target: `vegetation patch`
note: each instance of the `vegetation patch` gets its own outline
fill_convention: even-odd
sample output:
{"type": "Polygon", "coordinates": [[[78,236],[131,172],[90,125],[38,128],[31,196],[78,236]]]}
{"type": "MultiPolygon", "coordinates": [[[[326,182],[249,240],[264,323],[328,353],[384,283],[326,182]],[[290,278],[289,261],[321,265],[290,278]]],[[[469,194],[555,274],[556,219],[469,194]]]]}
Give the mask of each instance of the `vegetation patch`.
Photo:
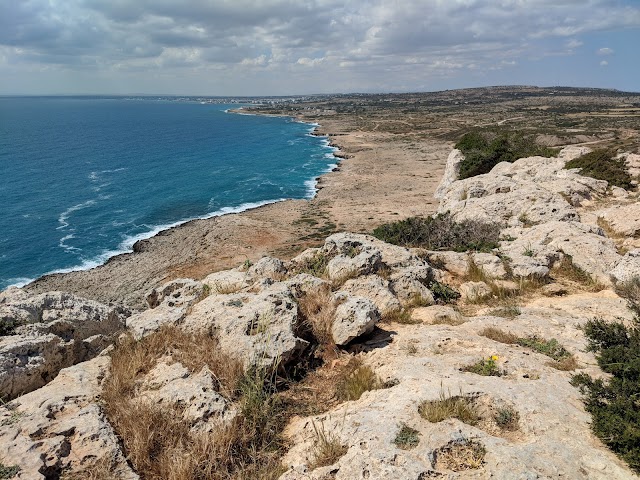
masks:
{"type": "Polygon", "coordinates": [[[557,361],[570,357],[571,353],[566,350],[556,339],[547,340],[534,335],[534,336],[523,337],[518,339],[517,342],[521,346],[530,348],[537,352],[547,356],[557,361]]]}
{"type": "Polygon", "coordinates": [[[187,480],[201,478],[221,480],[248,478],[275,479],[283,472],[280,459],[286,448],[282,433],[288,413],[276,393],[274,377],[264,369],[254,368],[245,373],[239,363],[221,352],[214,337],[207,335],[189,335],[173,327],[167,327],[139,341],[128,337],[117,344],[111,354],[112,363],[110,374],[105,381],[102,397],[106,414],[123,444],[127,457],[135,470],[142,478],[156,480],[164,479],[187,480]],[[181,407],[149,404],[136,398],[140,376],[149,371],[161,357],[169,356],[194,373],[207,366],[218,379],[220,393],[237,404],[239,413],[234,419],[210,432],[193,430],[190,421],[184,419],[181,407]]]}
{"type": "Polygon", "coordinates": [[[405,450],[409,450],[416,447],[419,443],[419,439],[420,433],[419,431],[410,427],[404,423],[402,423],[398,432],[393,442],[398,448],[405,450]]]}
{"type": "Polygon", "coordinates": [[[474,440],[464,438],[459,440],[453,440],[433,452],[434,460],[434,466],[439,469],[447,469],[455,472],[481,468],[485,462],[486,448],[480,443],[474,440]]]}
{"type": "Polygon", "coordinates": [[[561,259],[554,264],[553,269],[554,274],[567,280],[577,283],[589,291],[600,291],[606,288],[606,287],[592,278],[588,273],[578,266],[574,264],[572,256],[565,253],[563,253],[561,259]]]}
{"type": "Polygon", "coordinates": [[[561,371],[570,371],[575,370],[578,366],[575,356],[567,350],[555,339],[547,340],[537,336],[519,337],[509,332],[506,332],[494,327],[487,327],[479,334],[497,342],[508,344],[515,344],[529,348],[553,359],[546,364],[561,371]]]}
{"type": "Polygon", "coordinates": [[[332,327],[338,302],[334,299],[330,289],[328,288],[321,288],[310,292],[303,296],[298,301],[299,311],[303,320],[302,323],[302,328],[310,333],[317,343],[323,356],[336,354],[337,349],[332,334],[332,327]]]}
{"type": "Polygon", "coordinates": [[[475,397],[467,395],[462,395],[452,396],[449,391],[447,395],[441,388],[439,399],[422,402],[418,408],[418,412],[423,418],[432,423],[437,423],[449,418],[455,418],[469,425],[476,425],[480,420],[480,415],[475,402],[475,397]]]}
{"type": "Polygon", "coordinates": [[[319,427],[313,422],[313,426],[315,437],[314,453],[310,467],[312,470],[320,467],[332,465],[344,455],[347,451],[348,447],[342,444],[336,434],[332,432],[328,433],[326,432],[323,424],[319,427]]]}
{"type": "Polygon", "coordinates": [[[498,377],[503,376],[507,373],[497,365],[497,356],[492,356],[485,359],[481,359],[474,363],[461,368],[462,371],[473,373],[484,376],[496,376],[498,377]]]}
{"type": "Polygon", "coordinates": [[[513,431],[518,430],[519,426],[519,414],[514,408],[507,406],[496,409],[493,415],[493,419],[498,427],[502,430],[509,431],[513,431]]]}
{"type": "Polygon", "coordinates": [[[514,318],[521,314],[521,309],[516,305],[509,305],[492,310],[488,313],[489,315],[507,318],[514,318]]]}
{"type": "Polygon", "coordinates": [[[20,467],[16,466],[5,466],[4,464],[0,463],[0,479],[10,479],[16,476],[20,471],[20,467]]]}
{"type": "Polygon", "coordinates": [[[572,385],[576,386],[584,396],[586,410],[592,415],[591,427],[594,433],[612,450],[628,463],[631,469],[640,475],[640,409],[638,405],[640,394],[640,335],[639,320],[637,316],[634,325],[628,326],[621,322],[606,322],[601,319],[590,320],[583,326],[588,343],[588,350],[594,352],[599,366],[605,372],[612,376],[608,379],[595,379],[584,373],[576,375],[572,378],[572,385]]]}
{"type": "Polygon", "coordinates": [[[570,161],[565,164],[565,169],[579,168],[582,175],[602,180],[606,180],[610,186],[617,186],[626,189],[630,189],[632,179],[627,169],[624,159],[618,159],[614,158],[615,152],[605,149],[598,149],[570,161]]]}
{"type": "Polygon", "coordinates": [[[519,337],[509,332],[506,332],[495,327],[487,327],[478,334],[494,341],[506,344],[518,344],[519,337]]]}
{"type": "Polygon", "coordinates": [[[314,276],[319,277],[323,277],[325,274],[327,266],[331,258],[321,252],[317,252],[313,257],[307,259],[295,269],[295,273],[307,273],[314,276]]]}
{"type": "Polygon", "coordinates": [[[464,155],[464,160],[460,163],[459,178],[464,179],[489,172],[496,165],[501,162],[513,162],[518,159],[534,156],[552,157],[557,155],[557,150],[535,144],[534,140],[518,132],[505,132],[496,134],[482,133],[474,131],[466,134],[456,143],[455,148],[459,149],[464,155]]]}
{"type": "Polygon", "coordinates": [[[443,283],[433,280],[427,286],[433,295],[435,301],[439,304],[444,304],[453,303],[458,300],[462,296],[459,292],[447,285],[443,283]]]}
{"type": "Polygon", "coordinates": [[[376,228],[372,233],[375,237],[388,243],[410,247],[418,247],[430,250],[451,250],[459,252],[472,251],[487,252],[499,246],[500,225],[496,223],[489,223],[476,220],[465,220],[458,222],[454,221],[449,212],[431,217],[424,218],[418,217],[411,217],[400,221],[382,225],[376,228]]]}
{"type": "Polygon", "coordinates": [[[338,381],[336,385],[336,395],[339,400],[344,401],[358,400],[364,392],[374,390],[380,389],[385,387],[384,383],[380,378],[369,366],[363,365],[359,359],[353,359],[350,363],[350,368],[346,369],[342,377],[338,381]]]}

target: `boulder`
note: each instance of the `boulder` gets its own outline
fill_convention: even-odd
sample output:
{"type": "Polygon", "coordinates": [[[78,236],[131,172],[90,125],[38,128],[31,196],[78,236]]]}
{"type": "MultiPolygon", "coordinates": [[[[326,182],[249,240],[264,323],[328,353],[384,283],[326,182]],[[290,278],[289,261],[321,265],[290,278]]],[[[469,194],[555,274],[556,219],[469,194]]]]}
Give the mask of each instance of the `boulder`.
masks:
{"type": "Polygon", "coordinates": [[[198,302],[205,294],[205,284],[189,279],[180,279],[168,283],[158,289],[153,289],[147,296],[147,302],[150,308],[142,312],[129,317],[126,322],[127,327],[135,338],[139,339],[156,331],[164,325],[176,325],[181,322],[192,305],[198,302]]]}
{"type": "Polygon", "coordinates": [[[598,219],[603,222],[610,234],[621,237],[631,237],[636,238],[640,236],[640,205],[636,202],[625,205],[618,205],[602,210],[596,212],[598,219]]]}
{"type": "Polygon", "coordinates": [[[492,293],[491,288],[484,282],[466,282],[461,284],[459,288],[462,300],[469,302],[473,302],[478,301],[490,296],[492,293]]]}
{"type": "Polygon", "coordinates": [[[440,183],[433,196],[437,199],[441,199],[452,183],[458,179],[460,164],[465,158],[461,151],[457,149],[453,149],[448,156],[444,173],[440,183]]]}
{"type": "Polygon", "coordinates": [[[327,275],[330,280],[335,281],[339,281],[357,276],[367,275],[375,272],[380,265],[381,255],[379,251],[370,249],[358,253],[353,257],[341,254],[337,255],[330,260],[327,266],[327,275]]]}
{"type": "Polygon", "coordinates": [[[372,301],[380,312],[386,312],[400,309],[401,305],[399,301],[390,290],[390,282],[376,275],[369,275],[349,280],[340,288],[341,291],[346,292],[353,296],[358,296],[367,298],[372,301]]]}
{"type": "Polygon", "coordinates": [[[609,275],[617,282],[626,282],[636,277],[640,277],[640,249],[636,249],[626,253],[623,257],[621,257],[613,269],[609,271],[609,275]]]}
{"type": "Polygon", "coordinates": [[[433,270],[428,265],[404,268],[393,273],[390,278],[391,290],[403,306],[413,303],[418,299],[422,304],[431,304],[436,303],[433,295],[426,285],[433,279],[433,270]]]}
{"type": "Polygon", "coordinates": [[[170,406],[182,411],[183,418],[191,423],[192,429],[200,431],[211,431],[221,423],[225,423],[231,420],[236,414],[236,410],[232,407],[230,402],[217,392],[218,381],[214,375],[207,367],[203,367],[198,373],[193,374],[180,363],[168,363],[160,360],[151,371],[142,380],[137,400],[144,401],[157,405],[170,406]]]}
{"type": "Polygon", "coordinates": [[[17,478],[40,480],[59,478],[61,472],[70,473],[81,472],[88,475],[99,462],[107,462],[113,470],[112,479],[135,480],[139,478],[130,468],[120,448],[119,441],[96,400],[101,392],[101,386],[109,368],[109,356],[100,356],[91,360],[62,370],[53,381],[41,388],[0,406],[0,443],[2,447],[2,464],[6,466],[16,466],[21,469],[17,478]]]}
{"type": "Polygon", "coordinates": [[[242,293],[212,295],[204,299],[193,307],[182,323],[182,328],[190,332],[213,331],[219,339],[220,347],[225,353],[242,361],[247,369],[255,363],[265,367],[273,367],[277,365],[285,365],[297,358],[309,343],[295,334],[299,320],[297,306],[291,293],[279,284],[275,284],[273,288],[264,290],[260,293],[240,292],[242,293]]]}
{"type": "Polygon", "coordinates": [[[92,358],[111,343],[114,335],[122,331],[128,310],[108,306],[67,293],[58,292],[30,295],[18,289],[7,289],[0,298],[0,312],[2,324],[10,327],[16,334],[0,337],[0,398],[12,398],[39,388],[54,378],[61,369],[92,358]]]}
{"type": "Polygon", "coordinates": [[[354,296],[349,295],[343,292],[338,292],[336,297],[339,301],[343,300],[337,308],[335,313],[335,317],[331,330],[333,339],[336,345],[345,345],[360,336],[368,333],[372,331],[376,323],[380,321],[380,314],[374,303],[367,298],[354,296]]]}
{"type": "Polygon", "coordinates": [[[532,275],[543,276],[547,275],[552,264],[564,254],[572,256],[572,263],[585,271],[594,279],[604,284],[610,284],[609,271],[619,262],[621,257],[618,253],[614,242],[602,235],[602,231],[598,228],[577,222],[569,222],[551,221],[527,229],[517,228],[507,230],[503,232],[516,240],[501,242],[501,251],[510,258],[510,262],[514,275],[524,277],[532,275]]]}

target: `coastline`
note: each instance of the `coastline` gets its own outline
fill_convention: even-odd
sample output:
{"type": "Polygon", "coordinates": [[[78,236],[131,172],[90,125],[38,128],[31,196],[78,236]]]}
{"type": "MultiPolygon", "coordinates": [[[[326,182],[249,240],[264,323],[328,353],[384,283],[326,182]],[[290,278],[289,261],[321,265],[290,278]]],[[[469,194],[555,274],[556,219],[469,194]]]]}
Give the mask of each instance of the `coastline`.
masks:
{"type": "MultiPolygon", "coordinates": [[[[144,294],[161,283],[180,277],[201,278],[212,272],[236,266],[246,260],[255,261],[268,254],[288,259],[306,248],[318,245],[329,234],[343,230],[368,233],[379,224],[412,215],[425,215],[435,212],[436,204],[433,194],[441,176],[451,144],[437,139],[418,139],[411,145],[406,145],[407,141],[382,133],[356,131],[352,118],[323,118],[280,115],[315,126],[310,135],[327,137],[328,146],[340,149],[333,151],[337,166],[314,180],[315,193],[312,198],[306,199],[276,201],[240,212],[187,221],[160,231],[148,238],[137,240],[132,247],[133,251],[112,256],[103,264],[87,270],[47,274],[26,285],[23,289],[36,293],[55,290],[69,291],[88,298],[108,303],[123,303],[135,308],[144,308],[144,294]],[[419,147],[427,158],[420,158],[412,150],[419,147]]],[[[248,115],[262,114],[242,112],[248,115]]]]}
{"type": "MultiPolygon", "coordinates": [[[[223,207],[217,210],[204,215],[153,226],[150,230],[127,237],[114,249],[104,251],[92,258],[84,261],[80,264],[48,271],[34,278],[22,277],[16,278],[16,282],[3,288],[15,287],[22,288],[49,276],[91,270],[105,265],[116,257],[137,252],[137,242],[147,240],[165,231],[173,229],[195,220],[205,220],[226,215],[241,213],[267,205],[293,199],[289,198],[276,198],[253,202],[243,203],[239,205],[223,207]]],[[[296,123],[302,123],[311,127],[307,135],[326,138],[326,143],[320,147],[330,150],[324,156],[331,155],[334,162],[328,164],[325,170],[321,172],[320,176],[335,170],[343,156],[339,154],[338,146],[331,145],[326,135],[319,135],[315,133],[320,124],[304,121],[289,115],[268,115],[289,118],[296,123]]],[[[319,176],[305,180],[303,184],[307,190],[307,194],[302,199],[311,199],[317,195],[318,189],[319,176]]],[[[243,107],[227,109],[223,113],[232,114],[256,116],[261,114],[243,112],[243,107]]]]}

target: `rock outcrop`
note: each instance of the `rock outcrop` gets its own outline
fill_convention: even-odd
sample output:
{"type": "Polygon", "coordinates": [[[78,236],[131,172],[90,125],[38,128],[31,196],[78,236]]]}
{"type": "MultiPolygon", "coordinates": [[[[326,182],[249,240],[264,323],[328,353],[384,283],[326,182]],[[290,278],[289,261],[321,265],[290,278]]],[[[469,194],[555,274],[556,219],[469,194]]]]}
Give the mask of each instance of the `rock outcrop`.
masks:
{"type": "Polygon", "coordinates": [[[56,292],[34,295],[29,295],[19,289],[11,288],[0,294],[0,325],[11,330],[11,334],[0,338],[0,398],[10,399],[43,386],[54,378],[61,369],[93,358],[111,343],[114,335],[123,330],[125,317],[130,313],[124,308],[111,307],[64,292],[56,292]]]}

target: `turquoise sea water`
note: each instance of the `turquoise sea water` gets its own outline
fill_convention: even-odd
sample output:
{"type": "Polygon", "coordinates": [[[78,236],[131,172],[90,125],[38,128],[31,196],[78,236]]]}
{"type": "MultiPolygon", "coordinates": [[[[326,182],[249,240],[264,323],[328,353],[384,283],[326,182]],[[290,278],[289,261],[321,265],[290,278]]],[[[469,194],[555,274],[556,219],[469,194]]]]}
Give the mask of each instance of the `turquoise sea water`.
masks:
{"type": "Polygon", "coordinates": [[[90,268],[102,263],[111,256],[130,250],[135,241],[186,220],[233,212],[286,198],[304,198],[314,195],[314,178],[333,167],[335,160],[326,139],[309,135],[314,127],[284,118],[229,114],[224,110],[238,106],[181,101],[111,98],[8,98],[0,98],[0,289],[12,284],[21,284],[48,272],[90,268]]]}

